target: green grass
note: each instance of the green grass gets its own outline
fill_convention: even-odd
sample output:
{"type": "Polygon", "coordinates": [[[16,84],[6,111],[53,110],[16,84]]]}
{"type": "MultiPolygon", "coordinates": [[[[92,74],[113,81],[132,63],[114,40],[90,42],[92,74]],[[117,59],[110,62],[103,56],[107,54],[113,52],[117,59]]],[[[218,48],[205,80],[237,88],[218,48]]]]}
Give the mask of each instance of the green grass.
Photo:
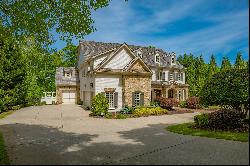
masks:
{"type": "Polygon", "coordinates": [[[4,112],[0,113],[0,119],[2,119],[9,115],[13,113],[14,111],[11,110],[11,111],[4,112]]]}
{"type": "Polygon", "coordinates": [[[4,142],[2,135],[0,133],[0,165],[10,165],[9,159],[7,153],[5,149],[4,142]]]}
{"type": "Polygon", "coordinates": [[[241,132],[223,131],[216,131],[201,129],[194,129],[190,127],[194,124],[192,123],[183,123],[185,124],[172,125],[167,127],[166,129],[169,131],[176,133],[185,135],[189,135],[196,136],[213,138],[229,140],[245,142],[248,142],[249,140],[249,133],[247,132],[241,132]]]}

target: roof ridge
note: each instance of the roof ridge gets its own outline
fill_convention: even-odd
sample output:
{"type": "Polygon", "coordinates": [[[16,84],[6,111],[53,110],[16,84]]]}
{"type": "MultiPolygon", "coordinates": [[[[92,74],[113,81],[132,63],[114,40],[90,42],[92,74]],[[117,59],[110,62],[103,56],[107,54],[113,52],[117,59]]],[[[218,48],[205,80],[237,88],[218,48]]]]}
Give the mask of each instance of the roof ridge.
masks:
{"type": "Polygon", "coordinates": [[[168,54],[167,52],[160,48],[147,46],[143,46],[137,45],[129,44],[125,42],[121,43],[111,42],[103,42],[99,41],[87,40],[80,40],[79,43],[89,43],[87,44],[91,43],[102,44],[107,44],[105,45],[109,44],[118,45],[116,46],[121,45],[125,43],[130,47],[135,47],[147,49],[151,49],[156,51],[160,51],[166,54],[168,54]]]}

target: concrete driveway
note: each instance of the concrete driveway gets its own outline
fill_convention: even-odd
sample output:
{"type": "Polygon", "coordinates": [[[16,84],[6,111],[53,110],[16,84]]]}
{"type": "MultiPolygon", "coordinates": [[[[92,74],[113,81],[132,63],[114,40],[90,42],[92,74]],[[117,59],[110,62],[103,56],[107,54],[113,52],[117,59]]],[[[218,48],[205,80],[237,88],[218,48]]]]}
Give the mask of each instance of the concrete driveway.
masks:
{"type": "Polygon", "coordinates": [[[4,119],[0,120],[0,131],[3,133],[9,156],[12,164],[148,164],[152,165],[161,164],[197,164],[201,165],[208,164],[249,164],[249,143],[244,143],[240,142],[180,135],[166,131],[166,126],[170,124],[189,122],[193,120],[193,116],[199,113],[191,113],[127,119],[100,119],[88,117],[89,112],[84,110],[76,105],[47,105],[45,106],[40,106],[24,108],[18,111],[4,119]]]}

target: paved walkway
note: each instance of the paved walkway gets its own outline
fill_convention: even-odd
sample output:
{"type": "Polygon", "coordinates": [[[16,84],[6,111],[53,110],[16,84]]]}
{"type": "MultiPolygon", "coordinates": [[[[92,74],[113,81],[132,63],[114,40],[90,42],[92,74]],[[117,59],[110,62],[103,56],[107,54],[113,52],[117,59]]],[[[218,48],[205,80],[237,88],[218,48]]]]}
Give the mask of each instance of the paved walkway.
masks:
{"type": "Polygon", "coordinates": [[[199,113],[191,113],[171,115],[144,117],[146,118],[114,119],[100,119],[88,117],[88,112],[75,105],[49,105],[45,106],[40,106],[24,108],[18,111],[4,119],[0,120],[0,130],[4,136],[7,149],[12,164],[148,164],[152,165],[159,164],[249,164],[249,143],[244,143],[240,142],[180,135],[166,131],[166,126],[170,124],[189,122],[193,120],[193,116],[199,113]]]}

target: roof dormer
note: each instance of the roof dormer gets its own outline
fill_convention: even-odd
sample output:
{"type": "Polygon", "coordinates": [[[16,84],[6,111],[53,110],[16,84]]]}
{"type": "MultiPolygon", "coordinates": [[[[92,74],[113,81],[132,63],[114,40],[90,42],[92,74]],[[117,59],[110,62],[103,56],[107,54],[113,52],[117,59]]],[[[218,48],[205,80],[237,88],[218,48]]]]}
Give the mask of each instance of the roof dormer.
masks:
{"type": "Polygon", "coordinates": [[[176,63],[176,57],[174,52],[172,52],[171,55],[171,65],[175,65],[176,63]]]}
{"type": "Polygon", "coordinates": [[[155,56],[155,63],[161,64],[160,63],[160,57],[159,53],[156,53],[155,56]]]}

